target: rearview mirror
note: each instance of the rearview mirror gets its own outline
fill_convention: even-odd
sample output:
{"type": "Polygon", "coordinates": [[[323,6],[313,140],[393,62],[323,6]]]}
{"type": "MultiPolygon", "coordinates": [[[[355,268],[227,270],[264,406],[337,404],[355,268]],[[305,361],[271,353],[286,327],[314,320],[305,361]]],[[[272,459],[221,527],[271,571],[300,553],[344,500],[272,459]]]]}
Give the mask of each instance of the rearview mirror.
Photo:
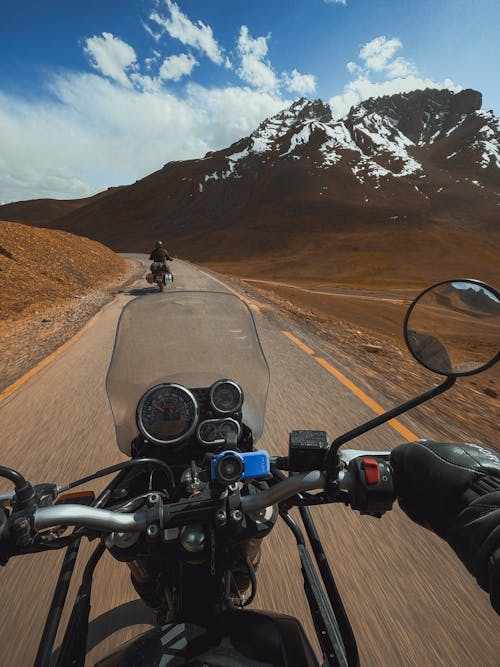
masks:
{"type": "Polygon", "coordinates": [[[419,294],[408,309],[404,324],[404,334],[406,343],[411,353],[423,366],[436,373],[449,376],[460,376],[476,374],[491,366],[500,359],[500,295],[498,291],[484,283],[474,280],[463,279],[443,282],[434,285],[419,294]]]}

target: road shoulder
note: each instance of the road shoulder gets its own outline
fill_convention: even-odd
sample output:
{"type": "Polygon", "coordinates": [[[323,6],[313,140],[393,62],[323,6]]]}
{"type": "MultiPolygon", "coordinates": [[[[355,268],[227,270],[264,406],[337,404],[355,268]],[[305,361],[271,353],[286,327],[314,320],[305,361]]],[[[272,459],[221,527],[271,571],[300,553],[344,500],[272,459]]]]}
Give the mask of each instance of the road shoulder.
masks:
{"type": "Polygon", "coordinates": [[[119,280],[110,282],[95,289],[89,290],[48,308],[33,309],[24,317],[11,322],[3,322],[0,331],[0,346],[2,353],[0,360],[0,393],[13,384],[77,334],[91,318],[145,272],[139,261],[128,260],[128,271],[120,276],[119,280]]]}

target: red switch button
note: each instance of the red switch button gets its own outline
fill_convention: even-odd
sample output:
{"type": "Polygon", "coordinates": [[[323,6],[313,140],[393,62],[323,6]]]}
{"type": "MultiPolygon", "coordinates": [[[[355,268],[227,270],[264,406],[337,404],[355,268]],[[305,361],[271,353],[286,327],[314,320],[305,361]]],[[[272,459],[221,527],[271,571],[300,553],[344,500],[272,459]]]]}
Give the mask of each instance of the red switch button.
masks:
{"type": "Polygon", "coordinates": [[[363,468],[365,472],[366,480],[368,484],[376,484],[380,482],[380,473],[377,461],[372,458],[365,457],[363,460],[363,468]]]}

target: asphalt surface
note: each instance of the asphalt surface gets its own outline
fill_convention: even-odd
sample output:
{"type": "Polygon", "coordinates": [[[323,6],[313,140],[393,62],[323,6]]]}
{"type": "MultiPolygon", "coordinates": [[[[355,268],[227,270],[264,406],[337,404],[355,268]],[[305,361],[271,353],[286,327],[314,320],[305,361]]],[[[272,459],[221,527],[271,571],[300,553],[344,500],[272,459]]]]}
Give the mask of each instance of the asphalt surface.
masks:
{"type": "MultiPolygon", "coordinates": [[[[486,594],[481,591],[444,543],[405,518],[398,508],[380,520],[361,516],[346,507],[333,505],[312,510],[355,631],[363,666],[406,667],[461,666],[496,667],[500,665],[500,620],[490,607],[486,594]]],[[[63,482],[83,476],[123,459],[116,445],[113,424],[103,386],[120,310],[133,296],[152,289],[142,280],[102,310],[82,336],[0,404],[1,463],[19,469],[31,482],[52,481],[63,482]]],[[[374,416],[369,407],[281,332],[288,330],[361,387],[364,379],[356,377],[345,358],[333,358],[302,323],[284,320],[271,306],[248,297],[271,371],[266,427],[258,446],[274,453],[286,454],[289,430],[298,429],[323,429],[333,437],[374,416]]],[[[20,667],[32,665],[63,555],[56,552],[13,559],[0,572],[0,604],[2,611],[0,630],[0,665],[20,667]]],[[[105,554],[95,573],[92,603],[89,665],[143,628],[148,617],[129,582],[128,568],[105,554]]],[[[265,542],[262,564],[258,573],[259,593],[253,606],[297,615],[311,632],[293,538],[286,528],[277,527],[265,542]]],[[[175,289],[226,289],[189,264],[174,262],[175,289]]],[[[389,449],[404,439],[387,424],[351,444],[352,448],[389,449]]],[[[94,545],[83,545],[77,569],[79,574],[94,545]]],[[[418,435],[420,424],[403,417],[404,424],[418,435]]],[[[77,576],[69,592],[73,599],[79,580],[77,576]]],[[[384,406],[383,395],[372,397],[384,406]]]]}

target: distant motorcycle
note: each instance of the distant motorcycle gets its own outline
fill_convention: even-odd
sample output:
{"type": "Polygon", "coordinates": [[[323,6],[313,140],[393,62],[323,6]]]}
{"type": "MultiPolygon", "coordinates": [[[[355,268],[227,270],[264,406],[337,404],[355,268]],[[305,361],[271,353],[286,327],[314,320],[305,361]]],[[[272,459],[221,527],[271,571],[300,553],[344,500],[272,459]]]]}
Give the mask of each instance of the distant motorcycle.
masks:
{"type": "Polygon", "coordinates": [[[151,271],[146,275],[146,279],[149,284],[154,284],[155,282],[158,286],[160,291],[163,291],[165,286],[173,283],[174,278],[171,272],[165,264],[160,262],[153,262],[150,267],[151,271]]]}
{"type": "Polygon", "coordinates": [[[87,564],[59,652],[57,667],[84,666],[93,572],[104,551],[128,566],[136,592],[158,614],[158,625],[98,663],[100,667],[254,666],[320,667],[300,622],[292,616],[245,609],[255,598],[260,544],[280,517],[291,530],[297,543],[306,595],[322,655],[323,667],[360,667],[355,638],[308,506],[338,503],[374,517],[382,517],[398,496],[388,452],[340,449],[347,442],[451,388],[458,376],[481,372],[498,361],[499,292],[475,280],[454,280],[433,285],[414,300],[406,315],[404,330],[409,351],[425,367],[446,377],[442,383],[330,441],[325,431],[291,431],[287,456],[272,456],[254,447],[263,430],[269,371],[249,307],[234,295],[216,292],[177,291],[162,298],[143,296],[129,302],[121,315],[106,383],[119,448],[129,459],[69,484],[31,484],[18,471],[0,465],[0,477],[12,482],[16,490],[0,495],[0,565],[6,565],[10,557],[67,548],[35,663],[36,667],[48,667],[80,542],[85,536],[97,544],[87,564]],[[92,492],[71,493],[72,489],[112,473],[118,473],[96,499],[92,492]],[[299,515],[311,543],[312,556],[298,521],[299,515]]]}

